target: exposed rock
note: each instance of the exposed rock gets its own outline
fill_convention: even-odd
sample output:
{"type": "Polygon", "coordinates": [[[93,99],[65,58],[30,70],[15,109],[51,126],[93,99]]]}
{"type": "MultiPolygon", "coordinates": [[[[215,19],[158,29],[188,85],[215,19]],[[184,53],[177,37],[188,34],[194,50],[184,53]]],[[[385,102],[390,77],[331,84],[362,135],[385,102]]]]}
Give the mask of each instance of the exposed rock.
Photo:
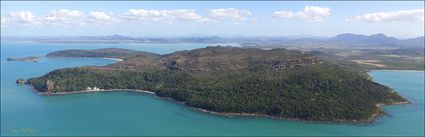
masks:
{"type": "Polygon", "coordinates": [[[104,90],[97,87],[92,87],[94,88],[88,87],[87,86],[86,91],[99,91],[104,90]]]}
{"type": "Polygon", "coordinates": [[[54,89],[54,82],[49,80],[46,80],[44,87],[45,91],[49,91],[54,89]]]}
{"type": "Polygon", "coordinates": [[[100,89],[96,87],[95,87],[91,90],[96,91],[100,91],[100,89]]]}
{"type": "Polygon", "coordinates": [[[178,66],[177,62],[174,60],[167,62],[166,65],[170,70],[180,70],[180,68],[178,66]]]}
{"type": "Polygon", "coordinates": [[[293,59],[288,59],[284,61],[275,62],[272,66],[273,68],[278,70],[285,69],[291,69],[289,68],[299,67],[307,65],[321,64],[322,63],[319,59],[312,57],[303,57],[305,58],[293,59]]]}
{"type": "Polygon", "coordinates": [[[22,78],[16,80],[17,85],[18,84],[25,84],[26,80],[24,79],[20,79],[22,78]]]}

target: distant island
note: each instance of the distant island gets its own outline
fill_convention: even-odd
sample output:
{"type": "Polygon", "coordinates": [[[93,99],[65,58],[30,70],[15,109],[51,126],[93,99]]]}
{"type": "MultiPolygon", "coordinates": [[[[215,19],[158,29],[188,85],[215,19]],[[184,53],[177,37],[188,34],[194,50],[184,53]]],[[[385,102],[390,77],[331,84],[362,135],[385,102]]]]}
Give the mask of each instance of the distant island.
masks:
{"type": "Polygon", "coordinates": [[[103,49],[83,50],[63,50],[49,53],[45,56],[50,57],[84,57],[103,58],[108,58],[123,59],[133,57],[139,55],[144,55],[155,56],[159,57],[160,55],[158,54],[132,50],[116,48],[105,48],[103,49]]]}
{"type": "Polygon", "coordinates": [[[46,43],[208,43],[212,44],[221,43],[238,43],[243,46],[267,46],[267,45],[288,47],[295,46],[302,47],[341,48],[354,48],[358,49],[367,48],[394,48],[423,47],[425,38],[424,36],[420,36],[411,38],[403,39],[388,36],[381,33],[369,35],[348,33],[342,33],[344,34],[339,34],[333,37],[307,36],[300,36],[296,37],[286,36],[275,36],[263,37],[259,36],[243,37],[230,37],[208,36],[175,37],[132,37],[119,35],[101,36],[80,36],[58,37],[31,37],[27,38],[2,36],[2,39],[9,40],[28,40],[46,43]]]}
{"type": "Polygon", "coordinates": [[[9,57],[5,60],[10,61],[17,61],[32,62],[36,62],[40,60],[41,59],[40,57],[30,56],[28,57],[23,57],[19,58],[13,57],[9,57]]]}
{"type": "MultiPolygon", "coordinates": [[[[180,51],[164,55],[159,55],[147,52],[129,56],[116,56],[114,51],[121,50],[110,50],[106,53],[98,54],[86,51],[64,51],[51,53],[47,56],[86,57],[102,57],[121,58],[125,60],[105,66],[94,66],[60,69],[52,71],[43,76],[29,79],[25,82],[41,93],[47,95],[75,93],[94,91],[107,91],[113,89],[120,89],[141,90],[153,92],[157,96],[170,98],[183,103],[191,107],[218,114],[231,115],[248,115],[267,116],[279,118],[290,118],[315,121],[358,122],[370,122],[383,113],[382,105],[408,103],[408,101],[386,86],[371,81],[365,72],[354,69],[350,69],[333,62],[316,57],[317,53],[308,52],[304,53],[295,50],[279,49],[263,50],[256,48],[217,47],[209,47],[187,51],[180,51]]],[[[96,51],[105,51],[103,48],[96,51]]]]}

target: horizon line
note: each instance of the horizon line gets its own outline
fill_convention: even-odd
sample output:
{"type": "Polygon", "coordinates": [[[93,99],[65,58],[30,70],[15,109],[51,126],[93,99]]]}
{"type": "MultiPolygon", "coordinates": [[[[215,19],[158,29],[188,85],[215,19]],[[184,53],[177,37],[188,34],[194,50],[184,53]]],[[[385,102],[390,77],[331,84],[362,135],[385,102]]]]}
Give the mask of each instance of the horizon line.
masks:
{"type": "Polygon", "coordinates": [[[62,36],[58,35],[54,36],[41,36],[29,35],[23,36],[1,35],[0,37],[2,38],[11,37],[22,38],[26,38],[47,37],[45,38],[54,37],[103,37],[118,36],[132,38],[191,38],[189,37],[198,38],[209,37],[230,38],[274,38],[278,37],[285,38],[295,38],[293,39],[302,38],[330,38],[335,37],[339,35],[345,34],[362,35],[366,36],[381,35],[381,34],[385,36],[400,39],[406,39],[413,38],[424,37],[425,35],[419,35],[411,37],[396,37],[387,35],[383,33],[366,34],[345,32],[347,33],[341,33],[331,36],[324,36],[308,34],[283,35],[249,35],[237,34],[231,35],[227,34],[223,35],[211,35],[195,34],[181,35],[157,36],[135,36],[118,34],[100,35],[70,35],[66,36],[62,35],[62,36]]]}

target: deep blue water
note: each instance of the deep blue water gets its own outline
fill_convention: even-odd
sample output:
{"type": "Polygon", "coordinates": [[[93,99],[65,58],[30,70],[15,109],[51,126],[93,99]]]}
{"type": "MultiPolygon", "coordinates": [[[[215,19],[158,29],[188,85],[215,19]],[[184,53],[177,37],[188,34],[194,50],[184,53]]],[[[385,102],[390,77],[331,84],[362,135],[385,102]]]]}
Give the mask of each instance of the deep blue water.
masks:
{"type": "Polygon", "coordinates": [[[35,93],[27,86],[14,84],[17,78],[28,78],[41,76],[54,69],[88,65],[103,65],[115,62],[111,60],[87,58],[44,58],[39,62],[8,62],[4,60],[8,57],[41,56],[53,51],[65,49],[89,49],[115,47],[147,51],[164,54],[179,50],[186,50],[208,46],[204,44],[193,44],[188,43],[182,44],[66,44],[24,43],[8,42],[2,41],[1,46],[1,135],[336,135],[340,136],[353,135],[409,135],[424,136],[424,71],[374,71],[370,73],[374,80],[382,84],[389,86],[414,103],[410,105],[388,106],[384,110],[390,115],[379,118],[375,124],[367,125],[327,124],[280,120],[257,117],[222,117],[196,111],[172,101],[164,100],[148,94],[128,92],[89,93],[59,96],[42,96],[35,93]]]}

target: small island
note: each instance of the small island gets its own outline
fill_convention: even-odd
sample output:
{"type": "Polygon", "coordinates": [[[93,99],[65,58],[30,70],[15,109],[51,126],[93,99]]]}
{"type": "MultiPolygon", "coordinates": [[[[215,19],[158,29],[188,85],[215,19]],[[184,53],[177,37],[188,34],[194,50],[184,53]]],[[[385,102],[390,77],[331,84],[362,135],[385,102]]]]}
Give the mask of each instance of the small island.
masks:
{"type": "MultiPolygon", "coordinates": [[[[248,115],[307,120],[312,121],[355,122],[370,122],[384,113],[381,105],[387,105],[408,103],[408,101],[388,87],[372,81],[365,72],[340,66],[337,62],[331,62],[316,57],[309,53],[303,53],[297,50],[277,49],[265,50],[253,48],[222,47],[218,46],[191,50],[180,51],[164,55],[157,55],[145,52],[127,57],[122,61],[105,66],[90,66],[60,69],[52,71],[43,76],[29,79],[27,83],[40,93],[45,95],[64,94],[98,91],[107,91],[115,89],[141,90],[151,92],[160,97],[170,98],[191,107],[216,114],[229,115],[248,115]]],[[[56,56],[64,56],[65,52],[55,52],[56,56]]],[[[77,51],[72,55],[66,55],[71,57],[79,55],[77,51]]]]}
{"type": "Polygon", "coordinates": [[[7,61],[16,61],[31,62],[37,62],[42,58],[34,56],[30,56],[28,57],[20,57],[22,58],[9,57],[8,56],[7,61]]]}
{"type": "Polygon", "coordinates": [[[26,80],[21,78],[19,79],[17,79],[16,82],[18,84],[25,84],[26,80]]]}

